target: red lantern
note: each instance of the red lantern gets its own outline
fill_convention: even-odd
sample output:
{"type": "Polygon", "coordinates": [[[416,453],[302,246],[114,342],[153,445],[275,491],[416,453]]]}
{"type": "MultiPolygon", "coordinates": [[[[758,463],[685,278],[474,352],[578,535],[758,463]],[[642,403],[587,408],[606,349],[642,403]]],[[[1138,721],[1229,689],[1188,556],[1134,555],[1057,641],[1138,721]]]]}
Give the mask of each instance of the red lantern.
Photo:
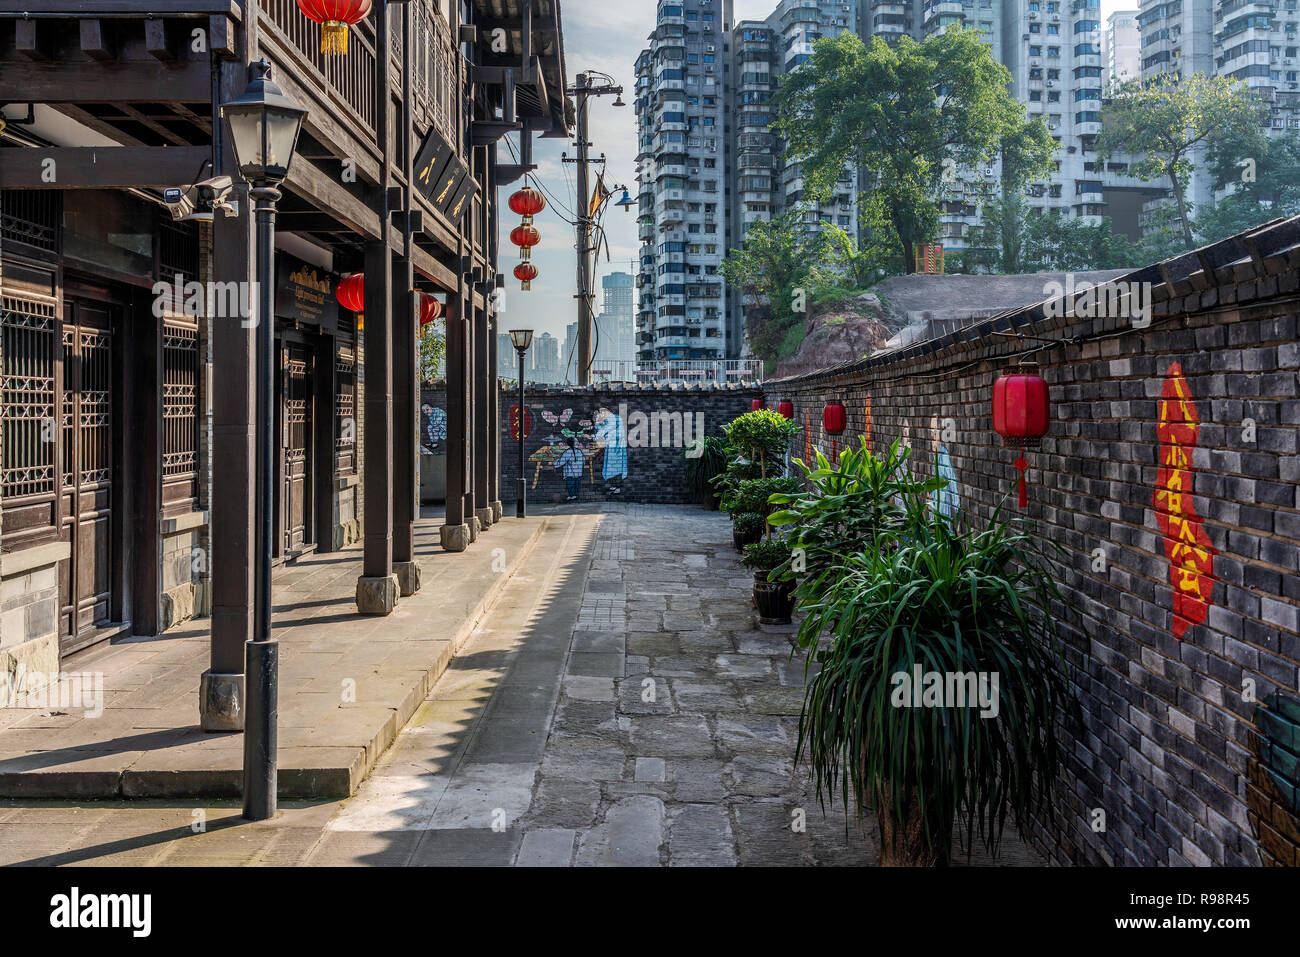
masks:
{"type": "Polygon", "coordinates": [[[846,426],[846,408],[842,403],[832,402],[824,405],[823,416],[823,430],[832,436],[832,461],[837,460],[837,438],[844,430],[846,426]]]}
{"type": "Polygon", "coordinates": [[[528,224],[532,222],[533,217],[546,208],[546,202],[542,194],[531,186],[526,186],[511,195],[508,202],[511,211],[523,217],[523,223],[528,224]]]}
{"type": "Polygon", "coordinates": [[[783,400],[778,403],[777,410],[779,414],[788,420],[793,420],[794,410],[792,401],[787,400],[783,400]]]}
{"type": "Polygon", "coordinates": [[[522,289],[526,291],[530,289],[530,282],[538,276],[538,271],[535,265],[530,262],[526,261],[516,265],[513,272],[514,276],[522,282],[522,289]]]}
{"type": "Polygon", "coordinates": [[[525,223],[514,228],[510,235],[510,241],[521,249],[521,258],[528,260],[532,246],[537,245],[540,241],[540,235],[537,229],[530,224],[525,223]]]}
{"type": "Polygon", "coordinates": [[[345,55],[348,50],[349,27],[367,17],[371,11],[372,0],[297,0],[298,7],[306,17],[322,26],[320,51],[326,55],[345,55]]]}
{"type": "Polygon", "coordinates": [[[442,314],[442,303],[431,294],[422,292],[420,296],[420,324],[422,331],[424,326],[437,320],[442,314]]]}
{"type": "MultiPolygon", "coordinates": [[[[1046,382],[1037,373],[1037,364],[1029,362],[1021,362],[1013,366],[993,383],[993,429],[1004,439],[1004,445],[1016,447],[1018,451],[1026,447],[1035,447],[1048,430],[1050,423],[1049,389],[1046,382]]],[[[1019,472],[1018,501],[1021,508],[1027,507],[1027,492],[1025,478],[1028,462],[1020,453],[1014,465],[1019,472]]]]}
{"type": "Polygon", "coordinates": [[[336,299],[343,308],[358,314],[357,329],[361,331],[364,327],[364,273],[349,274],[336,285],[336,299]]]}
{"type": "Polygon", "coordinates": [[[762,410],[764,407],[763,399],[756,398],[751,401],[751,411],[755,411],[762,410]]]}

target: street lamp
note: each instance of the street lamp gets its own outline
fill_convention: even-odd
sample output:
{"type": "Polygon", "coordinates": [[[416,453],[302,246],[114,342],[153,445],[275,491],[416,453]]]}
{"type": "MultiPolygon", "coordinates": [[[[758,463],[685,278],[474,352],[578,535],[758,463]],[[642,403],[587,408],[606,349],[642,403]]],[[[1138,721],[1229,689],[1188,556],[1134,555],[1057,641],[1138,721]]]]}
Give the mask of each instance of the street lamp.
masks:
{"type": "Polygon", "coordinates": [[[243,817],[260,821],[275,817],[277,802],[277,741],[278,645],[271,632],[271,555],[273,539],[274,461],[275,447],[273,396],[274,276],[273,272],[275,205],[281,194],[276,187],[284,180],[292,162],[301,125],[307,111],[288,98],[271,78],[271,64],[264,58],[252,65],[253,76],[241,95],[218,108],[230,129],[232,145],[241,175],[250,185],[257,227],[257,264],[256,421],[259,431],[257,459],[256,546],[253,635],[246,645],[246,711],[244,735],[243,817]]]}
{"type": "Polygon", "coordinates": [[[519,394],[517,424],[519,475],[517,481],[517,495],[516,516],[523,519],[526,515],[525,499],[526,491],[524,442],[525,431],[525,355],[531,343],[533,332],[529,329],[516,329],[509,332],[512,344],[518,353],[519,361],[519,394]]]}

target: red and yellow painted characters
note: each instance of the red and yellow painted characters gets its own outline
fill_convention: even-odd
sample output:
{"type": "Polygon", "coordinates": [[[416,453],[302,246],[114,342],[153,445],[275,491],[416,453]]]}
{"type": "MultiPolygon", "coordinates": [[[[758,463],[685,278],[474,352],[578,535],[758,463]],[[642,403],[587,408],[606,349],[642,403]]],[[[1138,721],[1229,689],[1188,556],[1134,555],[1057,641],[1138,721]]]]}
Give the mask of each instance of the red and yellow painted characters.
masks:
{"type": "Polygon", "coordinates": [[[805,462],[810,464],[813,460],[812,455],[812,444],[810,414],[806,409],[805,414],[805,424],[804,428],[805,436],[805,462]]]}
{"type": "Polygon", "coordinates": [[[872,444],[873,422],[873,401],[872,396],[869,392],[865,399],[865,405],[864,430],[863,434],[867,447],[870,448],[872,444]]]}
{"type": "Polygon", "coordinates": [[[1182,639],[1188,628],[1205,621],[1212,601],[1214,549],[1193,504],[1194,467],[1192,459],[1199,433],[1199,418],[1189,385],[1179,363],[1173,363],[1167,371],[1159,404],[1160,467],[1153,502],[1170,566],[1170,578],[1173,591],[1173,615],[1172,630],[1175,638],[1182,639]]]}

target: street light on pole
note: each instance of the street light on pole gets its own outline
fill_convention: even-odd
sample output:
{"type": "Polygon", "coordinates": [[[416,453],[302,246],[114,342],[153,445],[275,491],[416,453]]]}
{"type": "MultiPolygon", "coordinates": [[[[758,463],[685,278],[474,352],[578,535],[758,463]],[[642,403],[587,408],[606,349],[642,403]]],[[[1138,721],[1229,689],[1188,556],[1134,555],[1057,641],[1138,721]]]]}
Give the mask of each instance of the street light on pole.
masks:
{"type": "Polygon", "coordinates": [[[533,333],[531,329],[516,329],[509,332],[512,344],[518,353],[519,361],[519,391],[517,427],[519,475],[517,481],[517,496],[516,517],[521,518],[526,517],[526,505],[525,501],[526,491],[524,442],[525,431],[525,355],[530,345],[533,333]]]}
{"type": "Polygon", "coordinates": [[[257,227],[256,385],[257,481],[255,500],[256,552],[253,637],[246,643],[245,669],[247,702],[244,733],[243,816],[253,821],[275,817],[277,802],[277,753],[278,642],[273,639],[271,625],[271,556],[273,541],[274,462],[275,446],[273,398],[274,277],[273,273],[275,206],[281,195],[277,188],[289,171],[306,110],[289,98],[271,79],[271,64],[264,58],[252,65],[253,76],[241,96],[220,106],[220,113],[228,125],[240,173],[250,186],[257,227]]]}

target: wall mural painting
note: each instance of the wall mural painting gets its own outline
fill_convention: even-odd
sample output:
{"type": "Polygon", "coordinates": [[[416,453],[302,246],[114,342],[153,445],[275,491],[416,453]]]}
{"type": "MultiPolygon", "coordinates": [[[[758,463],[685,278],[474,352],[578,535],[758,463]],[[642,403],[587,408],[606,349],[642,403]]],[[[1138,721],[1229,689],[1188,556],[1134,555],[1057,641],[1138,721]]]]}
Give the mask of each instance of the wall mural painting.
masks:
{"type": "Polygon", "coordinates": [[[527,459],[535,466],[531,488],[536,489],[544,468],[558,472],[564,481],[566,501],[576,501],[582,494],[584,472],[589,486],[611,497],[621,494],[628,471],[628,458],[625,425],[621,416],[608,408],[600,407],[591,418],[573,419],[574,413],[570,407],[558,413],[546,409],[538,410],[545,429],[549,428],[540,445],[527,459]]]}
{"type": "Polygon", "coordinates": [[[425,454],[445,454],[446,450],[447,430],[447,416],[445,410],[424,402],[421,407],[421,426],[420,433],[421,451],[425,454]]]}
{"type": "Polygon", "coordinates": [[[934,504],[939,513],[950,519],[955,519],[960,509],[960,495],[957,475],[946,445],[940,444],[937,455],[936,472],[938,478],[943,480],[948,484],[934,493],[934,504]]]}
{"type": "Polygon", "coordinates": [[[1170,567],[1173,619],[1171,629],[1176,639],[1182,639],[1188,628],[1205,621],[1212,601],[1214,549],[1193,503],[1194,468],[1192,451],[1196,448],[1199,430],[1198,412],[1180,363],[1173,363],[1167,371],[1160,400],[1157,433],[1160,440],[1159,469],[1153,503],[1170,567]]]}

